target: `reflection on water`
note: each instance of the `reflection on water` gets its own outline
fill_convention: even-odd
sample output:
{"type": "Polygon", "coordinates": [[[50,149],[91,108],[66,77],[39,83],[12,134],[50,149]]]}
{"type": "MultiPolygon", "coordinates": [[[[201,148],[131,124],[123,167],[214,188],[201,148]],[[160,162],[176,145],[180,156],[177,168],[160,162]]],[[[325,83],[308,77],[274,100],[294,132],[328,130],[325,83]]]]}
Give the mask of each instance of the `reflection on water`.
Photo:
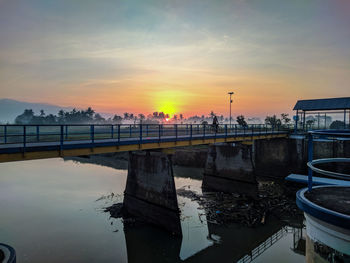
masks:
{"type": "MultiPolygon", "coordinates": [[[[184,197],[177,197],[181,211],[183,239],[176,238],[163,231],[151,226],[124,227],[121,219],[109,218],[109,214],[103,212],[103,208],[113,203],[122,201],[126,181],[127,171],[90,164],[85,164],[57,159],[42,160],[0,164],[0,242],[12,245],[17,251],[18,262],[213,262],[217,261],[224,262],[252,262],[301,262],[305,259],[299,247],[302,234],[295,234],[299,229],[287,227],[277,220],[269,219],[265,225],[257,228],[248,228],[237,225],[221,226],[206,222],[205,211],[198,209],[198,203],[184,197]]],[[[201,171],[196,169],[175,168],[175,182],[177,188],[187,187],[194,191],[201,192],[201,171]]]]}

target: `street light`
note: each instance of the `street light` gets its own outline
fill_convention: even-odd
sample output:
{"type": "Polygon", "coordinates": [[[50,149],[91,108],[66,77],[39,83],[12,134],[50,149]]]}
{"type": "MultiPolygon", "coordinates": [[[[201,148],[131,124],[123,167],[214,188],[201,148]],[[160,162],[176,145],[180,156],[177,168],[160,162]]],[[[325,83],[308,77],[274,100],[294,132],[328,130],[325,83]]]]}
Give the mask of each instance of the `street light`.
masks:
{"type": "Polygon", "coordinates": [[[230,122],[230,129],[231,127],[231,122],[232,118],[231,111],[232,99],[232,95],[235,93],[233,92],[228,92],[228,93],[230,96],[230,119],[229,124],[230,122]]]}

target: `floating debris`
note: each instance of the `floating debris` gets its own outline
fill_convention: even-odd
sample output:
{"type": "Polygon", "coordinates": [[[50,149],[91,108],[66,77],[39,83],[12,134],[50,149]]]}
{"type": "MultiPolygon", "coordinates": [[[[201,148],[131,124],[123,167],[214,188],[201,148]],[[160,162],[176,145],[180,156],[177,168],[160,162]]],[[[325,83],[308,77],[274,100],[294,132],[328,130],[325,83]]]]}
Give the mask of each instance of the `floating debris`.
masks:
{"type": "MultiPolygon", "coordinates": [[[[271,182],[264,182],[259,184],[259,194],[257,199],[253,199],[247,196],[234,193],[212,192],[204,192],[203,194],[199,194],[184,187],[177,190],[178,195],[189,198],[193,201],[197,201],[199,205],[198,209],[204,210],[207,222],[210,223],[221,225],[232,223],[238,223],[246,226],[253,227],[265,224],[268,215],[272,215],[283,221],[288,221],[291,217],[295,217],[296,214],[303,215],[297,208],[295,202],[295,193],[290,193],[281,185],[271,182]]],[[[205,221],[202,213],[199,217],[201,222],[205,221]]]]}

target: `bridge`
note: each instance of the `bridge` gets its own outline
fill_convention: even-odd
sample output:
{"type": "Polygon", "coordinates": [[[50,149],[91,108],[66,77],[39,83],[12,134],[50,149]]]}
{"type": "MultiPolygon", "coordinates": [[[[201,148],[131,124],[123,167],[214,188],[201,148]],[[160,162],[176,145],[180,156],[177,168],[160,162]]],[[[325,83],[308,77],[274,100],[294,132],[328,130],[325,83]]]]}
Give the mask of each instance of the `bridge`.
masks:
{"type": "Polygon", "coordinates": [[[198,145],[209,145],[208,155],[203,180],[202,187],[213,191],[234,192],[257,196],[257,185],[252,158],[254,152],[253,141],[267,141],[255,147],[259,150],[259,156],[264,156],[273,151],[278,156],[284,155],[278,149],[288,135],[288,131],[281,130],[279,126],[259,125],[249,125],[245,126],[233,125],[222,125],[216,126],[201,124],[141,124],[135,125],[113,124],[63,124],[61,125],[0,125],[0,162],[7,162],[60,157],[99,154],[117,152],[129,152],[128,176],[123,201],[125,210],[130,214],[140,217],[177,235],[182,236],[181,225],[172,165],[171,148],[198,145]]]}
{"type": "Polygon", "coordinates": [[[251,142],[254,140],[286,137],[288,133],[280,129],[280,126],[274,127],[270,125],[249,125],[245,126],[235,125],[219,125],[216,130],[212,125],[192,124],[148,124],[126,125],[119,124],[115,125],[111,124],[63,124],[61,125],[0,125],[0,162],[4,162],[37,159],[84,155],[131,151],[159,149],[165,149],[182,146],[187,146],[208,144],[224,142],[251,142]]]}

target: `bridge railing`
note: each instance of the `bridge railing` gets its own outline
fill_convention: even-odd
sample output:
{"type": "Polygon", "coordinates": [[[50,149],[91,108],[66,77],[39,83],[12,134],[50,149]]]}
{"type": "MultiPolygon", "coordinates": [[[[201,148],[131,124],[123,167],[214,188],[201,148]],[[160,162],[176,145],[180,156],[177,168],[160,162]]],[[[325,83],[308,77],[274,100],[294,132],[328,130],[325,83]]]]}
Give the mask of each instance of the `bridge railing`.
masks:
{"type": "Polygon", "coordinates": [[[224,137],[257,135],[286,130],[284,126],[276,126],[257,124],[242,126],[235,124],[230,125],[224,124],[216,126],[205,124],[108,124],[69,124],[47,125],[35,125],[30,124],[26,125],[0,125],[0,145],[13,144],[22,144],[25,148],[28,144],[35,143],[58,143],[63,144],[75,141],[84,141],[91,143],[105,141],[112,141],[119,142],[129,140],[139,141],[155,139],[160,140],[165,139],[185,140],[201,137],[205,138],[210,136],[217,137],[224,137]]]}

